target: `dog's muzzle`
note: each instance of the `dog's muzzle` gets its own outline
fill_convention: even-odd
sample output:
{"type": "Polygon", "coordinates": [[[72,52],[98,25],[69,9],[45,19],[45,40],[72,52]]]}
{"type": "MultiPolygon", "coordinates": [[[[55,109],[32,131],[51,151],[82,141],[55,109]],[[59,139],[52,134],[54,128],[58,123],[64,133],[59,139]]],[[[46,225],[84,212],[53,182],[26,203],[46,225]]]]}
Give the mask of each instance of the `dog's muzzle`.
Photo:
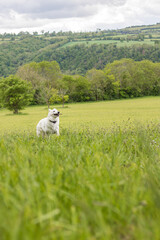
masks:
{"type": "Polygon", "coordinates": [[[60,114],[60,112],[56,113],[58,114],[54,114],[54,116],[59,116],[60,114]]]}

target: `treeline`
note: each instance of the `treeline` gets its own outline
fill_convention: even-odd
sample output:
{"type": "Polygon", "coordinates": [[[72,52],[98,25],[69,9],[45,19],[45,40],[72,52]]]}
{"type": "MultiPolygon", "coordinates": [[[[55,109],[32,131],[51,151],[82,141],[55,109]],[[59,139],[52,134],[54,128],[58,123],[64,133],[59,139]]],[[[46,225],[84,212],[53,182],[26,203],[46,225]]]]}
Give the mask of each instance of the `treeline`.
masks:
{"type": "Polygon", "coordinates": [[[29,37],[35,37],[33,36],[44,37],[67,37],[76,39],[89,38],[91,37],[92,38],[111,36],[122,35],[137,35],[141,34],[146,36],[144,37],[147,38],[147,35],[154,34],[159,34],[160,32],[160,23],[156,23],[158,24],[148,25],[132,26],[120,29],[116,29],[109,30],[111,29],[104,30],[97,28],[98,29],[94,32],[79,32],[65,31],[54,32],[56,31],[51,32],[43,30],[41,30],[41,32],[34,31],[33,33],[29,33],[28,31],[21,31],[18,33],[4,33],[0,34],[0,38],[2,41],[5,40],[10,40],[12,41],[22,39],[29,37]]]}
{"type": "Polygon", "coordinates": [[[139,97],[146,96],[156,96],[160,95],[160,63],[154,63],[148,60],[139,61],[135,61],[131,59],[120,59],[122,60],[117,60],[112,63],[108,64],[101,70],[94,68],[88,70],[84,76],[78,75],[66,75],[62,74],[59,64],[55,61],[47,62],[49,61],[43,61],[38,63],[34,62],[20,66],[15,76],[11,75],[5,78],[0,78],[0,107],[6,107],[16,113],[25,106],[29,104],[35,105],[46,104],[48,105],[61,102],[64,106],[64,102],[78,102],[93,101],[108,100],[139,97]]]}
{"type": "Polygon", "coordinates": [[[50,62],[45,61],[38,63],[32,62],[34,63],[27,64],[19,68],[17,72],[17,76],[31,83],[33,87],[34,91],[34,98],[32,103],[37,104],[41,104],[45,103],[49,104],[61,101],[63,103],[66,101],[74,102],[93,101],[117,99],[138,97],[154,95],[155,96],[160,95],[160,63],[154,63],[148,60],[138,62],[131,59],[122,59],[109,64],[108,64],[101,70],[94,68],[88,71],[85,76],[77,75],[66,75],[62,74],[58,63],[54,61],[50,62]]]}
{"type": "Polygon", "coordinates": [[[34,36],[33,37],[25,38],[22,41],[6,42],[0,44],[0,77],[6,77],[11,74],[15,74],[19,67],[27,63],[34,62],[51,61],[55,61],[59,63],[61,70],[64,74],[76,74],[85,75],[88,70],[93,68],[102,69],[104,68],[106,64],[122,58],[130,58],[134,60],[139,61],[147,59],[156,62],[160,62],[160,45],[158,44],[153,46],[142,44],[144,45],[133,45],[129,47],[119,47],[115,44],[94,44],[90,45],[86,43],[82,44],[65,47],[65,45],[70,40],[63,38],[47,38],[47,39],[34,36]]]}

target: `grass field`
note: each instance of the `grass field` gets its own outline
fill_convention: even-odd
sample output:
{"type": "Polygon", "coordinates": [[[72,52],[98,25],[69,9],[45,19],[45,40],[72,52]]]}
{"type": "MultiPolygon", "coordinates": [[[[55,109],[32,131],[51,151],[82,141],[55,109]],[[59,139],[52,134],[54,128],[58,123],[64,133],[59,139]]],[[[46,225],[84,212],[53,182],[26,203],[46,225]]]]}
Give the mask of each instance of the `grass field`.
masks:
{"type": "Polygon", "coordinates": [[[160,240],[160,234],[160,118],[160,97],[150,97],[146,98],[92,103],[68,104],[64,109],[60,106],[56,106],[62,113],[60,120],[60,136],[51,136],[44,139],[36,137],[35,128],[38,121],[47,115],[47,110],[46,106],[29,107],[18,115],[13,115],[7,110],[0,110],[0,232],[0,240],[52,240],[56,239],[79,240],[122,240],[160,240]]]}

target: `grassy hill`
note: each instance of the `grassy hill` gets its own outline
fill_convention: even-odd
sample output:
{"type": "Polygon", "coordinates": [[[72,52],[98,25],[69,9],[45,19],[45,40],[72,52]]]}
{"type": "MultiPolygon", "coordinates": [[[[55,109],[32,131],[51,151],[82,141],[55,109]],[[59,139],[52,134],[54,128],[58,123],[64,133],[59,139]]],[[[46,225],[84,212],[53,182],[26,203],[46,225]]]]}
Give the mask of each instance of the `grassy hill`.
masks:
{"type": "Polygon", "coordinates": [[[78,33],[67,32],[51,33],[46,32],[42,35],[35,34],[30,34],[27,32],[21,32],[17,35],[13,34],[0,34],[0,76],[7,76],[16,72],[19,66],[32,61],[39,61],[48,60],[46,61],[56,60],[60,65],[63,72],[77,73],[84,74],[87,70],[97,66],[101,70],[107,63],[121,58],[130,57],[136,60],[149,59],[155,61],[159,61],[160,31],[160,24],[144,26],[138,26],[115,30],[107,30],[94,32],[78,33]],[[139,48],[143,48],[141,56],[139,56],[139,48]],[[114,47],[118,48],[118,54],[114,51],[114,47]],[[145,49],[149,49],[150,49],[147,55],[145,49]],[[83,62],[81,59],[83,54],[83,62]],[[86,55],[89,51],[89,56],[86,55]],[[84,58],[85,60],[85,68],[84,65],[84,58]],[[109,60],[105,58],[108,56],[109,60]],[[76,63],[74,62],[76,57],[76,63]],[[66,67],[66,61],[68,64],[66,67]]]}

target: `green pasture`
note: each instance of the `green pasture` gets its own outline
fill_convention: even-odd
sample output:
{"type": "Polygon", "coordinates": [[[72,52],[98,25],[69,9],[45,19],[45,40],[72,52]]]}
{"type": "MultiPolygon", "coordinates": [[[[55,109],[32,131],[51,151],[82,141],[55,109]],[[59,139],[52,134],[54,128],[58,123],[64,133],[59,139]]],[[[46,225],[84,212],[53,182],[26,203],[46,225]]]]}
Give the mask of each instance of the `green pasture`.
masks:
{"type": "Polygon", "coordinates": [[[48,111],[46,106],[36,106],[28,107],[18,115],[13,115],[10,111],[0,109],[0,240],[7,240],[86,240],[160,240],[160,234],[160,115],[160,97],[148,97],[126,100],[119,100],[102,102],[67,104],[64,109],[59,105],[55,106],[62,114],[60,118],[60,136],[53,135],[45,138],[37,138],[35,131],[36,125],[40,119],[46,116],[48,111]]]}
{"type": "Polygon", "coordinates": [[[90,46],[94,44],[115,44],[119,47],[123,47],[124,46],[128,47],[134,45],[141,44],[139,45],[145,44],[154,45],[154,41],[151,41],[150,39],[146,39],[143,41],[122,41],[122,42],[118,40],[98,40],[86,41],[88,40],[82,41],[75,41],[67,43],[60,47],[62,48],[70,46],[73,46],[77,44],[84,44],[90,46]]]}
{"type": "MultiPolygon", "coordinates": [[[[146,124],[151,121],[158,122],[160,121],[160,97],[144,97],[146,98],[141,98],[125,100],[117,100],[101,102],[81,103],[67,104],[63,109],[61,105],[51,106],[50,108],[56,107],[61,113],[60,120],[60,127],[63,128],[76,129],[78,130],[82,127],[88,126],[94,129],[103,127],[108,128],[114,124],[124,126],[127,121],[133,122],[138,122],[142,124],[146,124]]],[[[19,132],[28,130],[34,132],[37,123],[41,119],[47,116],[48,112],[48,108],[45,106],[31,106],[21,111],[19,115],[15,115],[10,111],[2,109],[0,111],[0,133],[11,132],[19,132]]]]}

